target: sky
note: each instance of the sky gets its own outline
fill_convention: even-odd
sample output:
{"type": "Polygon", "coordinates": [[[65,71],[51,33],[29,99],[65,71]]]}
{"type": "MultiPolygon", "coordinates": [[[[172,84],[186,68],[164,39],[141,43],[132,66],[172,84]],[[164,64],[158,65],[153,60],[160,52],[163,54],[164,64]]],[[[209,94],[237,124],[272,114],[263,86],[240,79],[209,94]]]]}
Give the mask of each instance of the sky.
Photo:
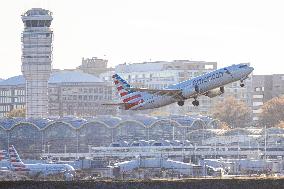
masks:
{"type": "Polygon", "coordinates": [[[218,67],[228,66],[233,64],[250,62],[255,69],[254,74],[271,74],[284,73],[284,25],[283,21],[284,15],[283,7],[284,2],[280,0],[273,0],[267,1],[255,0],[165,0],[32,0],[1,0],[0,13],[0,21],[1,25],[0,34],[0,78],[6,78],[21,74],[21,33],[23,29],[21,14],[31,8],[44,8],[53,12],[52,29],[54,33],[53,50],[53,68],[60,69],[72,69],[80,65],[82,57],[96,57],[109,59],[109,66],[114,66],[123,63],[131,63],[164,60],[168,61],[181,59],[191,60],[218,61],[218,67]]]}

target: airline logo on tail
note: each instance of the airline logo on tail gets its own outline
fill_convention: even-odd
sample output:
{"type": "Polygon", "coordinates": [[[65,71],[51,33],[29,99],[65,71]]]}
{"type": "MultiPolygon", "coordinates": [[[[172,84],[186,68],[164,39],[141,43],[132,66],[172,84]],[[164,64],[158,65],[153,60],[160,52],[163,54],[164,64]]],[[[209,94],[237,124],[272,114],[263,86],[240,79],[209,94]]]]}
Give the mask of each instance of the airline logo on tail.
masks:
{"type": "Polygon", "coordinates": [[[22,161],[19,156],[16,150],[13,145],[10,145],[8,151],[9,149],[9,156],[11,165],[11,169],[15,171],[29,171],[29,170],[26,166],[22,161]]]}
{"type": "Polygon", "coordinates": [[[130,85],[117,74],[116,74],[112,76],[112,77],[114,81],[115,86],[123,102],[124,104],[125,102],[125,109],[127,110],[140,104],[144,102],[143,98],[141,97],[143,96],[141,92],[135,92],[131,91],[130,85]]]}

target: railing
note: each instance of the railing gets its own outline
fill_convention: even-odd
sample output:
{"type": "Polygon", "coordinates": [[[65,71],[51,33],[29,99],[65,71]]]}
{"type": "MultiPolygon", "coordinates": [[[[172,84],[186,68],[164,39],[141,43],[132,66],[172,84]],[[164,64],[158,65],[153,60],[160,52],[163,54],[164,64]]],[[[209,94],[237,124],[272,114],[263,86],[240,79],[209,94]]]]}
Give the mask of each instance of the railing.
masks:
{"type": "MultiPolygon", "coordinates": [[[[124,158],[128,157],[145,156],[157,157],[164,156],[211,156],[252,156],[252,155],[256,156],[260,156],[264,155],[264,151],[258,150],[240,150],[242,149],[236,150],[222,150],[218,151],[216,148],[209,146],[188,147],[172,146],[164,147],[166,146],[145,146],[143,147],[93,147],[91,153],[44,153],[43,156],[51,155],[53,157],[88,157],[92,158],[97,157],[103,157],[108,158],[115,157],[124,158]]],[[[284,156],[283,151],[266,151],[266,156],[284,156]]]]}

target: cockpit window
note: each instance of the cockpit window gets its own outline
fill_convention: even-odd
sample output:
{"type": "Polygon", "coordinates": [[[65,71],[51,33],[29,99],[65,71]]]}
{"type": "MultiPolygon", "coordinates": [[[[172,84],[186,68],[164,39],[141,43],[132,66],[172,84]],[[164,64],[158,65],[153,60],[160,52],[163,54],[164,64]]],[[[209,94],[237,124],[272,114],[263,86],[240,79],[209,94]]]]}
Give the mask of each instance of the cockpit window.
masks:
{"type": "Polygon", "coordinates": [[[225,73],[230,74],[232,73],[226,68],[224,68],[225,72],[225,73]]]}
{"type": "Polygon", "coordinates": [[[240,65],[239,68],[243,68],[247,67],[247,65],[240,65]]]}

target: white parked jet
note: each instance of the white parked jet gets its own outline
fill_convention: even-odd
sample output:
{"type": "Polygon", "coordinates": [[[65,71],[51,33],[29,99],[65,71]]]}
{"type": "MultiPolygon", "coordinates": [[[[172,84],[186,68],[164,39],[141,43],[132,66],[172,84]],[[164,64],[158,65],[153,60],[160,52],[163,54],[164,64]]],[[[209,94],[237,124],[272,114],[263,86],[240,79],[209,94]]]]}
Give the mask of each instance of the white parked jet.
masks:
{"type": "Polygon", "coordinates": [[[224,85],[237,81],[241,81],[240,86],[244,87],[243,81],[248,78],[248,76],[254,69],[246,64],[238,64],[219,69],[199,76],[176,84],[171,85],[166,88],[162,89],[156,89],[138,88],[132,87],[124,80],[117,74],[113,75],[114,82],[123,102],[116,104],[112,103],[103,105],[118,105],[121,109],[130,110],[140,110],[157,108],[177,102],[178,106],[183,106],[185,100],[192,98],[195,100],[191,103],[195,106],[199,106],[198,96],[204,95],[211,98],[220,95],[224,92],[224,85]]]}
{"type": "Polygon", "coordinates": [[[20,158],[16,150],[13,145],[10,145],[8,151],[9,151],[9,155],[11,166],[11,170],[14,171],[18,172],[22,172],[26,173],[30,175],[34,175],[38,174],[49,175],[60,173],[74,174],[75,172],[74,168],[70,165],[66,164],[24,164],[20,158]]]}

